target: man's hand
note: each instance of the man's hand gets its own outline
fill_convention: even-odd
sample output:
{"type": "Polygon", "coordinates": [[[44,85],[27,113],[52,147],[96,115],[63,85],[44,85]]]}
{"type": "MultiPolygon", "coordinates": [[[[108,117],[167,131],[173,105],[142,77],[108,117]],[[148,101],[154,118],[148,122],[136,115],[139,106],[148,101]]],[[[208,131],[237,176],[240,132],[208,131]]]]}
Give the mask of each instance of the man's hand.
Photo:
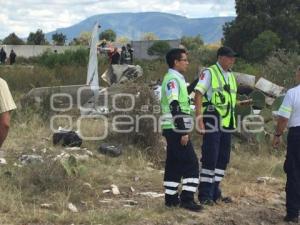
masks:
{"type": "Polygon", "coordinates": [[[181,145],[186,146],[189,140],[189,138],[187,134],[185,136],[184,134],[181,138],[181,142],[180,140],[181,145]]]}
{"type": "Polygon", "coordinates": [[[247,106],[252,104],[253,103],[253,99],[249,99],[245,100],[237,101],[237,105],[243,106],[247,106]]]}
{"type": "Polygon", "coordinates": [[[281,140],[279,136],[274,135],[272,145],[274,148],[278,148],[280,144],[281,140]]]}
{"type": "Polygon", "coordinates": [[[205,131],[205,126],[202,118],[199,118],[198,122],[197,131],[200,135],[204,135],[205,131]]]}

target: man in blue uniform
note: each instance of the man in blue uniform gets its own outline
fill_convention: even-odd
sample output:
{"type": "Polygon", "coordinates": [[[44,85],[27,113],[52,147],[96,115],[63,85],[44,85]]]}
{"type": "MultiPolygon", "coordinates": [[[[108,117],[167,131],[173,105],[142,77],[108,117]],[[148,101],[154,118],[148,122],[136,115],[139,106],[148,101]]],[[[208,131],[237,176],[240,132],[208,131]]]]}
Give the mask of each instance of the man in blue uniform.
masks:
{"type": "Polygon", "coordinates": [[[298,222],[299,213],[300,207],[300,65],[296,72],[296,79],[298,86],[289,90],[288,91],[278,112],[278,116],[277,127],[274,135],[273,144],[274,147],[278,147],[280,143],[280,137],[283,133],[287,125],[288,127],[287,150],[286,159],[284,165],[284,170],[287,175],[286,189],[286,215],[283,221],[290,222],[298,222]]]}
{"type": "Polygon", "coordinates": [[[200,173],[199,198],[200,203],[206,205],[211,205],[220,200],[226,203],[233,201],[229,198],[223,197],[221,192],[220,185],[225,173],[230,158],[231,142],[231,130],[236,127],[235,113],[237,86],[235,78],[231,70],[231,68],[235,62],[235,58],[237,55],[231,48],[224,46],[218,49],[217,54],[217,62],[205,70],[200,74],[198,83],[195,89],[196,90],[195,99],[196,115],[198,124],[198,128],[203,135],[202,155],[201,162],[202,164],[200,173]],[[213,130],[210,128],[212,127],[216,128],[213,130]]]}
{"type": "Polygon", "coordinates": [[[184,76],[181,74],[187,71],[188,61],[186,51],[183,49],[177,48],[169,51],[166,56],[166,59],[169,69],[164,78],[161,89],[162,95],[161,99],[162,117],[162,123],[163,135],[166,139],[167,143],[167,154],[164,179],[165,195],[165,206],[170,207],[178,206],[193,211],[199,211],[203,208],[194,202],[194,193],[196,192],[199,181],[199,169],[197,157],[190,139],[189,132],[192,128],[192,118],[190,115],[190,105],[188,92],[184,76]],[[182,184],[182,190],[179,197],[178,188],[181,182],[182,184]]]}

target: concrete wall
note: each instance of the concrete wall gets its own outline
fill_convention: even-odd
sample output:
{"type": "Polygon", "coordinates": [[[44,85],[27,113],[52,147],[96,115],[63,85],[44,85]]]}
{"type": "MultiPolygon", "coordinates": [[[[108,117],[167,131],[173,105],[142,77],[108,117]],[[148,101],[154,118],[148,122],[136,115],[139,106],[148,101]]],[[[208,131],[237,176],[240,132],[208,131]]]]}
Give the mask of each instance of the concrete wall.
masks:
{"type": "MultiPolygon", "coordinates": [[[[38,56],[42,54],[43,52],[48,51],[54,52],[56,49],[57,53],[62,53],[66,50],[75,50],[83,46],[59,46],[45,45],[47,46],[39,45],[0,45],[0,49],[2,46],[3,48],[6,52],[8,57],[11,50],[12,48],[16,53],[18,58],[19,57],[24,57],[26,58],[34,56],[38,56]]],[[[133,41],[132,40],[131,45],[134,50],[134,58],[141,59],[152,59],[157,58],[154,56],[149,56],[147,53],[148,48],[152,46],[155,41],[133,41]]],[[[165,40],[168,41],[171,47],[174,48],[179,46],[180,44],[180,40],[165,40]]],[[[119,46],[119,44],[118,44],[114,44],[112,45],[119,46]]],[[[86,48],[88,48],[87,45],[86,48]]]]}
{"type": "Polygon", "coordinates": [[[8,57],[11,50],[12,49],[14,50],[17,56],[26,58],[40,55],[44,52],[46,51],[50,51],[54,52],[56,49],[57,53],[61,53],[65,51],[66,50],[75,50],[79,48],[79,46],[62,46],[42,45],[0,45],[0,49],[2,46],[3,48],[6,52],[8,57]]]}
{"type": "MultiPolygon", "coordinates": [[[[138,59],[153,59],[158,58],[155,56],[149,56],[147,52],[148,48],[152,46],[155,41],[132,41],[131,43],[132,47],[134,50],[134,57],[138,59]]],[[[166,40],[170,45],[172,48],[176,48],[179,47],[180,43],[180,40],[166,40]]]]}

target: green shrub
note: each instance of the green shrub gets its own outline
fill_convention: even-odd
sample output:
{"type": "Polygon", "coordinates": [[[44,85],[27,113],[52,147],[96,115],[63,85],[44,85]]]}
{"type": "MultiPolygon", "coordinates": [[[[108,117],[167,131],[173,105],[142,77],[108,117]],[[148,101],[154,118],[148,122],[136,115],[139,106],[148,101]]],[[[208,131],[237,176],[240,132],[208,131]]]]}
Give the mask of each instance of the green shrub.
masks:
{"type": "Polygon", "coordinates": [[[165,56],[166,54],[171,48],[168,42],[167,41],[159,40],[157,41],[155,41],[152,46],[148,49],[148,54],[151,55],[157,56],[161,57],[161,58],[165,56]]]}
{"type": "Polygon", "coordinates": [[[65,52],[60,54],[47,51],[37,58],[36,62],[41,65],[51,68],[56,67],[54,66],[71,65],[82,66],[86,66],[88,62],[89,50],[84,48],[79,48],[78,50],[74,51],[70,50],[66,50],[65,52]]]}
{"type": "Polygon", "coordinates": [[[254,76],[259,76],[262,72],[262,66],[259,64],[253,64],[249,63],[241,58],[237,58],[236,62],[233,68],[233,71],[239,72],[247,74],[256,75],[254,76]]]}
{"type": "Polygon", "coordinates": [[[296,69],[300,64],[300,55],[296,53],[284,51],[285,50],[281,50],[274,52],[266,61],[266,62],[263,66],[262,72],[262,76],[266,78],[279,85],[281,85],[288,88],[293,86],[295,82],[295,73],[296,69]]]}
{"type": "Polygon", "coordinates": [[[250,60],[255,62],[264,60],[267,56],[271,54],[271,52],[278,48],[278,47],[280,43],[280,39],[277,34],[269,30],[268,30],[259,34],[257,38],[255,38],[252,42],[245,46],[245,50],[246,58],[250,60]]]}

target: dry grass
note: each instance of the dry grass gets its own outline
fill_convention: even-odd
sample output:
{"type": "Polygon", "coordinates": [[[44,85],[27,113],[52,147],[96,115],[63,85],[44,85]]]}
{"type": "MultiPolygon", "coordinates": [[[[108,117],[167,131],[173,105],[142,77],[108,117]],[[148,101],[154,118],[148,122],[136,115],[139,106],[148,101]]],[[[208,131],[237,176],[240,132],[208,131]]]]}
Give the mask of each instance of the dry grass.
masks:
{"type": "MultiPolygon", "coordinates": [[[[68,176],[59,163],[52,162],[51,159],[65,150],[60,147],[53,147],[51,143],[51,133],[47,124],[36,115],[21,119],[21,115],[15,115],[12,128],[4,147],[7,151],[8,166],[0,166],[0,218],[0,224],[107,224],[111,225],[126,224],[148,224],[152,225],[179,224],[210,224],[210,215],[218,214],[223,208],[210,209],[205,213],[199,215],[187,212],[181,209],[167,210],[163,205],[163,198],[149,198],[139,195],[140,192],[152,191],[162,193],[163,166],[159,164],[154,165],[143,151],[132,145],[123,146],[125,151],[119,158],[111,158],[97,153],[97,148],[100,142],[94,141],[84,141],[83,145],[93,152],[94,156],[87,161],[81,163],[85,168],[85,172],[74,176],[68,176]],[[21,167],[12,166],[15,162],[19,164],[18,157],[23,153],[32,154],[40,154],[45,159],[45,163],[21,167]],[[113,195],[109,193],[103,193],[104,190],[110,189],[112,184],[118,185],[121,195],[113,195]],[[75,213],[70,212],[67,206],[71,202],[78,208],[79,212],[75,213]],[[137,201],[137,205],[125,206],[128,199],[137,201]],[[43,203],[52,204],[48,209],[40,208],[43,203]],[[209,221],[206,223],[194,223],[190,221],[209,221]],[[41,151],[47,149],[46,154],[41,151]],[[131,187],[135,189],[133,193],[131,187]]],[[[283,157],[279,157],[268,154],[255,155],[251,153],[244,152],[241,150],[233,152],[231,161],[226,178],[223,183],[225,193],[231,195],[240,203],[244,198],[253,199],[260,204],[267,204],[268,200],[273,198],[276,193],[282,191],[283,183],[283,173],[281,168],[283,157]],[[255,179],[260,176],[270,176],[278,179],[277,184],[258,184],[255,179]]],[[[90,127],[90,133],[98,131],[98,126],[92,121],[83,121],[85,127],[90,127]]],[[[199,153],[199,142],[194,147],[199,153]]]]}
{"type": "MultiPolygon", "coordinates": [[[[56,156],[67,150],[59,146],[52,146],[51,134],[49,118],[40,116],[41,112],[37,109],[19,109],[13,113],[12,126],[8,137],[3,147],[9,165],[0,165],[0,224],[92,224],[119,225],[128,224],[132,225],[201,224],[207,225],[248,224],[278,224],[266,221],[256,215],[262,208],[267,209],[274,206],[268,201],[276,198],[277,194],[282,194],[284,183],[284,174],[282,170],[284,152],[273,153],[271,149],[265,145],[251,146],[239,143],[232,153],[231,162],[227,171],[226,177],[222,185],[225,193],[234,197],[238,202],[228,207],[219,205],[199,214],[191,213],[181,209],[166,209],[163,204],[163,198],[148,198],[138,193],[151,191],[163,193],[162,181],[163,177],[163,160],[165,156],[164,143],[161,138],[160,134],[153,135],[151,124],[146,122],[142,124],[141,133],[117,135],[109,131],[109,137],[102,141],[84,141],[82,147],[91,151],[94,156],[85,161],[77,163],[85,169],[73,175],[68,175],[60,163],[51,160],[56,156]],[[107,142],[115,144],[123,144],[123,154],[117,158],[111,158],[97,153],[98,146],[103,142],[107,142]],[[23,154],[39,154],[45,159],[44,163],[20,167],[14,165],[21,163],[17,159],[23,154]],[[257,183],[256,179],[261,176],[268,176],[277,178],[276,183],[257,183]],[[119,187],[121,194],[116,195],[102,192],[111,188],[112,183],[119,187]],[[78,209],[77,213],[70,212],[68,205],[71,201],[78,209]],[[124,201],[129,199],[136,201],[137,205],[129,205],[124,201]],[[51,204],[48,209],[40,206],[45,203],[51,204]],[[244,201],[250,202],[246,207],[244,201]]],[[[84,83],[86,67],[72,68],[67,66],[51,69],[43,67],[23,68],[17,66],[12,68],[0,68],[0,76],[6,78],[13,89],[13,93],[18,95],[17,99],[33,86],[38,86],[36,82],[41,81],[40,85],[70,84],[70,81],[84,83]]],[[[141,112],[141,106],[156,104],[149,95],[150,90],[140,83],[133,83],[127,86],[115,87],[119,92],[127,92],[136,94],[140,92],[136,109],[132,114],[142,115],[148,112],[141,112]]],[[[161,79],[166,71],[166,65],[160,61],[141,62],[145,75],[141,81],[161,79]]],[[[81,129],[84,136],[101,136],[103,132],[103,124],[98,119],[88,119],[82,121],[81,129]]],[[[191,62],[187,80],[191,81],[195,75],[199,63],[195,57],[191,62]]],[[[193,135],[195,149],[199,155],[201,142],[199,135],[193,135]]],[[[63,120],[55,120],[55,126],[68,127],[68,122],[63,120]]],[[[73,113],[72,128],[77,129],[77,116],[73,113]]],[[[283,214],[283,206],[278,206],[277,214],[283,214]]],[[[119,106],[126,106],[127,101],[121,101],[119,106]]],[[[273,215],[271,210],[267,215],[273,215]]]]}

